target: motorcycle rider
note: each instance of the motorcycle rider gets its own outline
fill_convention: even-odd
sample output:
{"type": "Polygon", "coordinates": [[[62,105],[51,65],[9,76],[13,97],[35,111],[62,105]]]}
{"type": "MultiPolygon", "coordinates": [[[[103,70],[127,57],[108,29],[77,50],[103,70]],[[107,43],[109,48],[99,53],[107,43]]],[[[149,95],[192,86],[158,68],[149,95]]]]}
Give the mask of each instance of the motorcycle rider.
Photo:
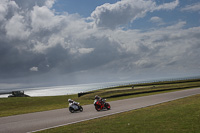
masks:
{"type": "Polygon", "coordinates": [[[99,111],[103,109],[111,110],[110,109],[110,104],[106,102],[106,99],[99,97],[101,96],[96,95],[95,97],[94,104],[96,110],[99,111]]]}
{"type": "Polygon", "coordinates": [[[74,111],[78,111],[82,112],[83,110],[82,106],[80,105],[78,104],[80,103],[73,101],[75,100],[69,99],[68,98],[69,106],[69,111],[72,113],[74,113],[74,111]]]}
{"type": "Polygon", "coordinates": [[[99,96],[97,94],[95,97],[94,104],[98,101],[102,101],[105,105],[105,99],[103,99],[99,96]]]}
{"type": "Polygon", "coordinates": [[[79,105],[79,103],[74,101],[75,100],[69,99],[68,98],[69,106],[70,106],[74,104],[75,105],[79,105]]]}
{"type": "Polygon", "coordinates": [[[99,96],[97,95],[96,94],[95,99],[99,100],[103,99],[99,96]]]}

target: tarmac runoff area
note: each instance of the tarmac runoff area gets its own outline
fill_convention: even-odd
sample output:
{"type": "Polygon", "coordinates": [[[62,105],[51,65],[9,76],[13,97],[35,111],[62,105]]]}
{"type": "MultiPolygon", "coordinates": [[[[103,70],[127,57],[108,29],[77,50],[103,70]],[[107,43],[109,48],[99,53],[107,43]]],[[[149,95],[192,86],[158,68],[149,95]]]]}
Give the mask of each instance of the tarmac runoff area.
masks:
{"type": "MultiPolygon", "coordinates": [[[[97,118],[115,114],[128,111],[145,107],[155,105],[161,103],[170,101],[190,96],[198,94],[200,94],[200,88],[196,88],[194,89],[190,89],[179,91],[172,92],[153,95],[134,98],[109,102],[111,106],[111,110],[97,112],[95,109],[93,104],[83,106],[83,112],[70,113],[68,109],[68,108],[59,109],[55,110],[39,112],[26,114],[12,116],[6,117],[1,117],[0,120],[0,133],[19,133],[34,132],[43,130],[57,127],[71,124],[80,122],[97,118]]],[[[77,101],[80,102],[81,104],[81,101],[77,101]]],[[[93,102],[92,100],[91,103],[93,102]]]]}

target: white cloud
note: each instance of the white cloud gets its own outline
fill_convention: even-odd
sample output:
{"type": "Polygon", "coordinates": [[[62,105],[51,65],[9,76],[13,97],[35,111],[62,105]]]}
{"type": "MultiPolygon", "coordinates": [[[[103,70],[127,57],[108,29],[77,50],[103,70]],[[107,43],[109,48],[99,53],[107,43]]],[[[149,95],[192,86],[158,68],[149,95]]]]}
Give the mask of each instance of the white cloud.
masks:
{"type": "Polygon", "coordinates": [[[5,27],[6,31],[7,34],[9,38],[20,39],[25,39],[30,35],[30,31],[29,30],[26,26],[25,22],[24,17],[17,14],[13,16],[8,22],[5,27]]]}
{"type": "Polygon", "coordinates": [[[137,0],[123,0],[113,4],[109,4],[107,3],[96,8],[95,11],[93,11],[91,15],[92,19],[94,19],[95,23],[95,25],[101,27],[105,27],[113,29],[118,26],[123,25],[140,17],[143,17],[146,13],[146,12],[151,10],[155,7],[155,3],[151,1],[137,0]]]}
{"type": "Polygon", "coordinates": [[[85,54],[89,54],[94,51],[94,48],[70,48],[70,54],[73,55],[77,55],[75,56],[80,55],[81,56],[85,54]]]}
{"type": "Polygon", "coordinates": [[[171,10],[178,6],[179,2],[178,0],[172,1],[174,2],[167,3],[160,5],[155,5],[157,4],[153,1],[149,0],[150,1],[140,0],[123,0],[113,4],[109,4],[107,3],[96,8],[95,11],[92,12],[91,17],[94,21],[94,25],[98,27],[104,27],[114,29],[119,26],[127,24],[130,22],[133,22],[135,19],[140,18],[145,16],[147,12],[152,12],[156,10],[171,10]]]}
{"type": "Polygon", "coordinates": [[[88,54],[92,52],[93,50],[94,52],[94,48],[80,48],[79,51],[79,53],[84,54],[88,54]]]}
{"type": "Polygon", "coordinates": [[[3,3],[3,0],[2,3],[0,5],[0,21],[4,20],[6,18],[4,18],[7,12],[7,3],[5,3],[7,2],[3,3]]]}
{"type": "Polygon", "coordinates": [[[162,19],[162,18],[155,16],[153,17],[151,17],[150,21],[159,25],[163,25],[164,23],[162,19]]]}
{"type": "Polygon", "coordinates": [[[13,13],[17,11],[19,7],[18,6],[15,2],[16,1],[2,0],[1,0],[0,5],[0,23],[3,19],[4,20],[8,19],[6,17],[7,14],[8,16],[8,13],[13,13]]]}
{"type": "Polygon", "coordinates": [[[171,25],[165,28],[168,30],[179,30],[183,28],[186,24],[186,21],[181,21],[173,25],[171,25]]]}
{"type": "Polygon", "coordinates": [[[49,8],[51,8],[55,2],[55,0],[47,0],[45,3],[45,5],[49,8]]]}
{"type": "Polygon", "coordinates": [[[36,53],[45,53],[46,49],[47,49],[51,46],[48,46],[48,42],[47,44],[45,44],[39,41],[33,40],[31,41],[33,46],[35,46],[30,50],[36,53]]]}
{"type": "Polygon", "coordinates": [[[198,43],[200,31],[198,31],[199,27],[184,29],[185,22],[180,22],[176,24],[168,27],[157,29],[152,31],[144,32],[139,32],[135,30],[130,30],[127,32],[120,30],[116,31],[118,32],[113,33],[112,37],[116,40],[120,40],[121,48],[122,49],[120,50],[133,55],[132,59],[128,58],[130,62],[135,62],[127,66],[133,69],[137,66],[148,68],[155,68],[156,70],[154,71],[160,71],[165,69],[167,70],[171,66],[175,67],[182,66],[181,70],[191,67],[191,64],[195,65],[197,69],[197,67],[199,63],[197,63],[198,58],[200,55],[195,52],[193,53],[191,52],[194,47],[197,49],[194,51],[200,50],[200,47],[198,47],[199,43],[198,43]],[[186,59],[187,61],[183,66],[181,65],[186,59]],[[193,57],[195,57],[193,61],[189,59],[193,57]],[[188,56],[188,53],[192,54],[190,55],[192,56],[188,56]]]}
{"type": "Polygon", "coordinates": [[[31,12],[31,18],[32,22],[31,24],[33,31],[35,31],[36,32],[42,30],[40,29],[47,30],[51,30],[56,26],[57,26],[60,21],[61,18],[54,15],[54,13],[45,6],[40,7],[38,6],[34,6],[33,10],[31,12]]]}
{"type": "Polygon", "coordinates": [[[132,64],[138,66],[136,67],[144,68],[155,67],[156,63],[155,65],[155,61],[153,61],[148,58],[143,58],[139,60],[133,63],[135,64],[132,64]]]}
{"type": "Polygon", "coordinates": [[[179,0],[175,0],[175,1],[169,3],[165,3],[156,7],[154,10],[172,10],[178,6],[179,4],[179,0]]]}
{"type": "Polygon", "coordinates": [[[33,72],[37,72],[38,71],[38,67],[31,67],[29,70],[33,72]]]}
{"type": "Polygon", "coordinates": [[[200,1],[199,3],[191,4],[193,5],[188,5],[181,9],[181,11],[192,11],[190,12],[200,11],[200,1]]]}

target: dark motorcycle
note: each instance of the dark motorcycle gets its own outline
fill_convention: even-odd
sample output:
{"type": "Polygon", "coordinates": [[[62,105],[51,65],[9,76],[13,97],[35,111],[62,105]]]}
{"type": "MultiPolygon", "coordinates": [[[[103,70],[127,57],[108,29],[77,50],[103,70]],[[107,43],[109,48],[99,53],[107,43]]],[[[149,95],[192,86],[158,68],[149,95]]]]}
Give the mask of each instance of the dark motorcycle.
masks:
{"type": "Polygon", "coordinates": [[[72,113],[76,112],[74,111],[78,111],[82,112],[83,110],[82,106],[78,104],[73,104],[69,106],[69,111],[72,113]]]}
{"type": "Polygon", "coordinates": [[[100,100],[96,100],[94,101],[94,105],[96,110],[99,111],[103,109],[111,110],[109,109],[111,108],[110,104],[105,102],[106,100],[107,99],[104,99],[100,100]]]}

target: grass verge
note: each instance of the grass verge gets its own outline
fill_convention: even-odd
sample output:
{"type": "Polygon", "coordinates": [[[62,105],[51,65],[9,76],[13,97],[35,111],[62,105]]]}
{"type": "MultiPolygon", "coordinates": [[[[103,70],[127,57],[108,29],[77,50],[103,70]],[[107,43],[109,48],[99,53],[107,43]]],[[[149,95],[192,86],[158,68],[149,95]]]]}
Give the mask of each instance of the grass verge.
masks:
{"type": "Polygon", "coordinates": [[[96,119],[78,123],[57,128],[41,131],[41,133],[58,133],[56,132],[63,133],[69,132],[78,133],[116,133],[123,133],[121,132],[131,133],[135,132],[140,133],[178,133],[188,133],[195,132],[195,133],[200,131],[200,95],[197,95],[173,101],[152,106],[131,111],[96,119]]]}

